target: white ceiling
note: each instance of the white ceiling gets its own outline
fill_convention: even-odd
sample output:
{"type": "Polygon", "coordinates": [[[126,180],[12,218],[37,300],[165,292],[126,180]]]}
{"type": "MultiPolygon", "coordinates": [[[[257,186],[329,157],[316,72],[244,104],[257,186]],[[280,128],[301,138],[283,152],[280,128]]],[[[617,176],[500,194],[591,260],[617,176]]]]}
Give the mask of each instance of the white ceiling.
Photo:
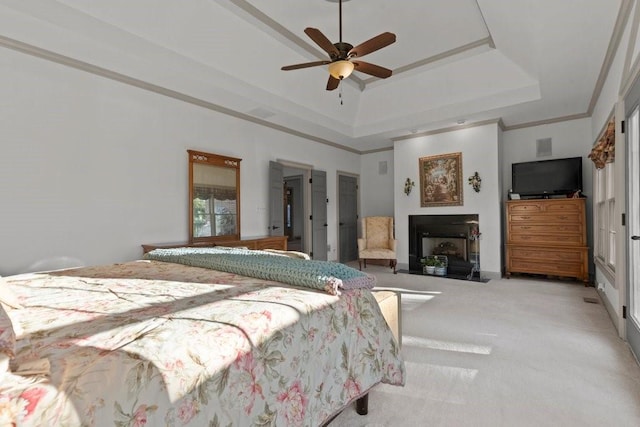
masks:
{"type": "Polygon", "coordinates": [[[590,114],[622,0],[350,0],[343,3],[343,40],[355,45],[386,31],[396,33],[398,42],[367,56],[363,60],[392,69],[395,74],[384,81],[357,72],[341,84],[341,91],[325,91],[328,75],[325,66],[282,72],[280,66],[326,59],[327,55],[304,34],[305,27],[319,28],[332,42],[338,41],[338,5],[335,0],[89,0],[0,0],[0,41],[2,45],[192,102],[221,112],[268,125],[324,143],[340,145],[360,153],[392,146],[392,140],[416,133],[455,126],[461,119],[469,123],[500,119],[507,129],[525,124],[590,114]]]}

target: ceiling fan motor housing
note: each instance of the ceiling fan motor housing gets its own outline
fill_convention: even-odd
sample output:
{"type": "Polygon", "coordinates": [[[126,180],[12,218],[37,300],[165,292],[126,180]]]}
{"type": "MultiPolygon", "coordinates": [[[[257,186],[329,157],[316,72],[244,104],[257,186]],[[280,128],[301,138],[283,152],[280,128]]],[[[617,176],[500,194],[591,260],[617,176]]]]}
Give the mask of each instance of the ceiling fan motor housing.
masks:
{"type": "Polygon", "coordinates": [[[348,59],[348,53],[353,49],[353,45],[350,44],[345,42],[336,42],[338,43],[334,43],[334,45],[339,52],[340,54],[336,59],[348,59]]]}
{"type": "Polygon", "coordinates": [[[329,55],[329,60],[323,60],[291,65],[281,67],[285,71],[318,66],[328,65],[330,75],[327,85],[327,90],[333,90],[337,88],[341,80],[348,77],[355,68],[360,72],[380,78],[386,78],[392,75],[392,70],[359,60],[359,58],[396,42],[395,34],[388,32],[382,33],[356,46],[342,41],[342,13],[341,0],[339,0],[340,5],[339,12],[339,30],[340,35],[339,42],[333,44],[318,28],[308,27],[303,31],[320,47],[329,55]],[[351,60],[358,57],[358,60],[351,60]]]}

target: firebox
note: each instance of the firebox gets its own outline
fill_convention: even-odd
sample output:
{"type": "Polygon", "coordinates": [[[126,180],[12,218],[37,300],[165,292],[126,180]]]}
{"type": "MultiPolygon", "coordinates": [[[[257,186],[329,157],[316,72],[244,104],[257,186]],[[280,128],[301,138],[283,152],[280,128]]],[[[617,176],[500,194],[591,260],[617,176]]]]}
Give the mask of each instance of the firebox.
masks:
{"type": "Polygon", "coordinates": [[[479,234],[479,218],[477,214],[464,214],[460,215],[409,215],[409,270],[416,273],[422,272],[422,265],[420,261],[428,255],[443,255],[447,257],[447,276],[461,278],[471,278],[475,275],[479,276],[480,269],[479,264],[480,257],[478,240],[479,234]]]}

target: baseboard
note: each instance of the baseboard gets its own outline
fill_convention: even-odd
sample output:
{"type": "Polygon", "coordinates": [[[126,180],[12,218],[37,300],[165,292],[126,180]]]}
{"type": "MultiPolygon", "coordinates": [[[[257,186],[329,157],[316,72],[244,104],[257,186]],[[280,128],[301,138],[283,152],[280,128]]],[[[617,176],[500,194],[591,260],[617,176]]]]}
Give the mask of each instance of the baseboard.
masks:
{"type": "Polygon", "coordinates": [[[599,289],[596,287],[596,291],[611,320],[617,332],[620,337],[626,340],[624,336],[624,332],[620,330],[620,326],[619,322],[618,315],[615,309],[611,304],[604,291],[599,289]]]}
{"type": "Polygon", "coordinates": [[[481,269],[480,276],[484,279],[490,279],[488,280],[495,279],[500,279],[503,277],[502,276],[501,272],[486,271],[482,271],[481,269]]]}

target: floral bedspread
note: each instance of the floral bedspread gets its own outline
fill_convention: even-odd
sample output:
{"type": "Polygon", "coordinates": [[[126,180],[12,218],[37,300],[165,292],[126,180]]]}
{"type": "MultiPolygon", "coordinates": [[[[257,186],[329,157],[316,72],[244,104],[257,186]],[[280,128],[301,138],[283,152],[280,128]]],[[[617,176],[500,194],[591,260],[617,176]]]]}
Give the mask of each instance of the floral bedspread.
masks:
{"type": "Polygon", "coordinates": [[[400,385],[404,384],[404,366],[396,343],[372,294],[366,289],[348,290],[339,296],[218,271],[154,261],[140,261],[121,264],[15,276],[4,279],[25,308],[8,311],[19,337],[11,373],[0,382],[0,420],[12,419],[17,425],[196,426],[258,425],[263,426],[318,426],[379,382],[400,385]],[[49,375],[19,376],[14,372],[36,360],[36,366],[51,365],[49,375]]]}

